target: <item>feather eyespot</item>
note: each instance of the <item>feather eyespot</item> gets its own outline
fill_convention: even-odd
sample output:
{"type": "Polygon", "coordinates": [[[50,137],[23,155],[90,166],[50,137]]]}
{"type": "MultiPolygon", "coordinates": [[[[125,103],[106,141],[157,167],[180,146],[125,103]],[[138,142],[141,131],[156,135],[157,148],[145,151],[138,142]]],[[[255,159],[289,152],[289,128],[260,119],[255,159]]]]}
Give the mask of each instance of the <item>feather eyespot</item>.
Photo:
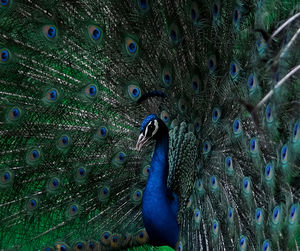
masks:
{"type": "Polygon", "coordinates": [[[14,107],[10,109],[8,113],[8,120],[12,122],[19,120],[21,116],[21,112],[20,108],[16,107],[14,107]]]}
{"type": "Polygon", "coordinates": [[[47,101],[52,103],[53,102],[57,101],[58,99],[58,91],[56,89],[52,88],[53,89],[50,89],[47,91],[45,96],[47,101]]]}
{"type": "Polygon", "coordinates": [[[128,36],[125,40],[125,47],[127,52],[129,56],[132,56],[136,54],[138,50],[138,46],[137,42],[133,39],[129,37],[128,36]]]}
{"type": "Polygon", "coordinates": [[[211,150],[211,143],[209,141],[205,141],[203,145],[203,152],[204,154],[208,154],[211,150]]]}
{"type": "Polygon", "coordinates": [[[167,88],[171,85],[173,81],[173,77],[172,70],[170,67],[166,66],[167,67],[164,67],[161,73],[161,75],[162,85],[167,88]]]}
{"type": "Polygon", "coordinates": [[[248,78],[248,83],[247,81],[248,85],[250,94],[254,93],[257,87],[257,80],[254,74],[250,74],[248,78]]]}
{"type": "Polygon", "coordinates": [[[288,149],[288,145],[286,143],[281,149],[281,162],[284,166],[285,165],[288,163],[288,153],[289,153],[288,149]]]}
{"type": "Polygon", "coordinates": [[[53,25],[45,25],[43,28],[43,32],[46,38],[50,40],[53,40],[57,35],[57,30],[55,26],[53,25]]]}
{"type": "Polygon", "coordinates": [[[227,156],[225,159],[225,168],[226,172],[228,175],[232,175],[234,170],[233,167],[233,162],[231,156],[227,156]]]}
{"type": "Polygon", "coordinates": [[[198,75],[194,75],[192,78],[192,87],[195,94],[198,94],[200,90],[200,79],[198,75]]]}
{"type": "Polygon", "coordinates": [[[267,181],[271,181],[274,175],[273,166],[269,163],[268,163],[265,168],[265,177],[267,181]]]}
{"type": "Polygon", "coordinates": [[[180,113],[184,114],[187,110],[188,106],[187,108],[187,104],[184,98],[180,98],[178,104],[178,108],[180,113]]]}
{"type": "Polygon", "coordinates": [[[214,191],[218,189],[218,182],[216,176],[211,176],[210,181],[210,188],[214,191]]]}
{"type": "Polygon", "coordinates": [[[232,208],[230,206],[228,209],[228,216],[229,222],[233,223],[231,222],[233,222],[233,218],[234,212],[232,208]]]}
{"type": "Polygon", "coordinates": [[[268,240],[265,240],[263,243],[263,251],[270,251],[271,250],[270,243],[268,240]]]}
{"type": "Polygon", "coordinates": [[[233,23],[235,28],[238,29],[240,25],[241,13],[239,8],[235,8],[233,14],[233,23]]]}
{"type": "Polygon", "coordinates": [[[61,136],[60,136],[57,142],[57,145],[58,149],[65,151],[65,150],[69,148],[72,142],[70,137],[67,135],[63,135],[61,136]]]}
{"type": "Polygon", "coordinates": [[[27,202],[27,208],[28,212],[32,212],[38,208],[39,203],[37,198],[30,198],[27,202]]]}
{"type": "Polygon", "coordinates": [[[261,209],[259,208],[257,208],[255,214],[255,220],[256,224],[261,225],[263,221],[263,213],[261,209]]]}
{"type": "Polygon", "coordinates": [[[6,49],[2,49],[0,53],[1,57],[0,59],[1,59],[0,63],[7,63],[9,61],[10,57],[10,52],[6,49]]]}
{"type": "Polygon", "coordinates": [[[136,189],[132,191],[131,195],[131,199],[133,203],[137,205],[141,203],[143,195],[143,191],[140,189],[136,189]]]}
{"type": "Polygon", "coordinates": [[[101,242],[105,245],[108,246],[111,242],[111,233],[108,231],[104,231],[106,232],[103,232],[100,238],[101,242]]]}
{"type": "Polygon", "coordinates": [[[213,235],[217,236],[219,231],[219,224],[217,220],[213,220],[212,225],[212,231],[213,235]]]}
{"type": "Polygon", "coordinates": [[[107,201],[110,195],[110,187],[106,185],[105,185],[101,187],[100,186],[99,192],[99,196],[98,196],[100,201],[102,202],[107,201]]]}
{"type": "Polygon", "coordinates": [[[289,213],[289,223],[291,224],[295,224],[297,221],[298,210],[298,206],[297,204],[293,204],[290,208],[289,213]]]}
{"type": "Polygon", "coordinates": [[[292,139],[293,143],[295,143],[299,141],[300,136],[299,121],[298,121],[294,124],[293,129],[293,135],[292,139]]]}
{"type": "Polygon", "coordinates": [[[246,237],[242,235],[240,238],[239,242],[240,250],[246,250],[247,248],[247,238],[246,237]]]}
{"type": "Polygon", "coordinates": [[[169,30],[169,37],[171,42],[175,45],[177,45],[179,43],[180,39],[180,34],[178,26],[174,23],[170,25],[169,30]]]}
{"type": "Polygon", "coordinates": [[[52,192],[58,190],[60,186],[60,182],[59,178],[55,177],[51,178],[48,182],[48,186],[47,184],[48,190],[48,191],[52,192]]]}
{"type": "Polygon", "coordinates": [[[66,212],[67,217],[70,218],[76,217],[80,212],[80,208],[78,204],[77,203],[73,203],[69,205],[66,212]]]}
{"type": "Polygon", "coordinates": [[[238,67],[237,63],[233,62],[230,64],[230,75],[232,79],[236,79],[239,73],[239,65],[238,67]]]}
{"type": "Polygon", "coordinates": [[[8,169],[1,171],[0,174],[0,188],[2,187],[6,187],[12,184],[13,183],[13,179],[14,177],[12,172],[8,169]]]}
{"type": "Polygon", "coordinates": [[[221,116],[221,112],[220,108],[216,107],[215,107],[212,112],[212,120],[214,123],[218,122],[221,116]]]}
{"type": "Polygon", "coordinates": [[[4,7],[9,5],[10,4],[10,0],[1,0],[0,2],[2,7],[3,6],[4,7]]]}
{"type": "Polygon", "coordinates": [[[87,98],[91,99],[95,99],[98,93],[98,89],[96,85],[92,84],[91,84],[87,86],[86,86],[84,91],[87,98]]]}
{"type": "Polygon", "coordinates": [[[219,16],[220,12],[220,3],[217,1],[213,3],[212,12],[214,18],[217,18],[219,16]]]}
{"type": "Polygon", "coordinates": [[[242,131],[242,127],[240,119],[239,120],[238,118],[234,120],[233,125],[233,131],[236,136],[240,135],[242,131]]]}
{"type": "Polygon", "coordinates": [[[93,42],[101,42],[101,41],[103,37],[103,32],[101,28],[97,26],[93,25],[90,25],[88,28],[88,33],[90,37],[93,42]]]}
{"type": "Polygon", "coordinates": [[[39,149],[35,148],[32,149],[27,152],[27,157],[26,159],[28,164],[30,165],[34,165],[38,164],[41,159],[41,151],[39,149]]]}
{"type": "Polygon", "coordinates": [[[266,119],[268,123],[272,123],[273,122],[273,118],[272,107],[269,103],[269,105],[267,105],[265,112],[266,119]]]}
{"type": "Polygon", "coordinates": [[[55,250],[64,251],[69,251],[70,250],[69,246],[62,242],[60,242],[55,245],[55,250]]]}
{"type": "Polygon", "coordinates": [[[251,194],[251,181],[249,177],[244,177],[243,179],[242,186],[242,190],[245,196],[250,196],[251,194]]]}
{"type": "Polygon", "coordinates": [[[256,155],[258,152],[258,145],[257,140],[256,138],[252,138],[250,141],[250,151],[252,155],[256,155]]]}
{"type": "Polygon", "coordinates": [[[201,213],[199,209],[195,209],[194,212],[194,219],[195,223],[200,223],[201,217],[201,213]]]}
{"type": "Polygon", "coordinates": [[[169,115],[167,111],[162,111],[160,115],[160,119],[167,125],[169,125],[170,119],[169,115]]]}
{"type": "Polygon", "coordinates": [[[80,242],[75,243],[74,248],[75,251],[84,250],[85,250],[85,246],[86,244],[82,241],[78,241],[80,242]]]}
{"type": "Polygon", "coordinates": [[[278,224],[280,222],[281,214],[281,208],[278,206],[276,206],[273,210],[272,218],[272,222],[275,224],[278,224]]]}
{"type": "Polygon", "coordinates": [[[136,239],[139,244],[145,244],[148,240],[149,238],[147,233],[145,229],[143,229],[139,230],[136,234],[136,239]]]}
{"type": "Polygon", "coordinates": [[[199,15],[199,8],[197,3],[195,2],[193,2],[192,6],[191,4],[190,13],[190,17],[193,23],[196,24],[198,23],[199,15]]]}
{"type": "Polygon", "coordinates": [[[208,65],[209,73],[212,74],[215,70],[217,66],[216,58],[213,54],[212,57],[211,55],[208,61],[208,65]]]}
{"type": "Polygon", "coordinates": [[[99,140],[103,140],[107,138],[109,134],[109,130],[105,125],[101,125],[101,126],[97,128],[96,134],[95,136],[96,140],[99,139],[99,140]]]}
{"type": "Polygon", "coordinates": [[[198,192],[202,193],[204,190],[202,179],[198,179],[198,181],[196,181],[196,185],[195,183],[198,192]]]}
{"type": "Polygon", "coordinates": [[[133,83],[128,85],[127,90],[128,94],[131,99],[131,100],[136,101],[138,101],[142,94],[140,87],[137,84],[133,83]]]}

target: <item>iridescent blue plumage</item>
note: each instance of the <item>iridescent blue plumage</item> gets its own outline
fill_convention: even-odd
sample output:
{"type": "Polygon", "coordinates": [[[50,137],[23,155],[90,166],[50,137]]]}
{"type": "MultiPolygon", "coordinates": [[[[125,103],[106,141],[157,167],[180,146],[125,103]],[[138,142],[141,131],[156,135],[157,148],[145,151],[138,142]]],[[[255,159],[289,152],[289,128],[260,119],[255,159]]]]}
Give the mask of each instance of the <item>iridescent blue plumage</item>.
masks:
{"type": "Polygon", "coordinates": [[[169,147],[169,139],[168,130],[165,124],[155,115],[153,114],[146,117],[142,123],[141,128],[141,134],[146,130],[147,125],[155,120],[158,121],[158,131],[155,136],[156,144],[150,167],[149,176],[144,192],[142,205],[143,221],[146,229],[151,241],[154,245],[168,245],[174,248],[177,242],[179,230],[179,227],[177,222],[178,202],[176,195],[172,193],[170,189],[167,186],[167,182],[169,171],[168,155],[169,147]]]}

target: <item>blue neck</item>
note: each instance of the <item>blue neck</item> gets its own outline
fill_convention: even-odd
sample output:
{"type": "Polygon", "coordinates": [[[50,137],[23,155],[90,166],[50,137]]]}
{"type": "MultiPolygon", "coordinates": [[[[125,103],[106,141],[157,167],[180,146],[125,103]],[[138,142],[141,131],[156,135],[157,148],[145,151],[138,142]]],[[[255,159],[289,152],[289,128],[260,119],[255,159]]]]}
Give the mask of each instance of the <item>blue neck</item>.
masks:
{"type": "Polygon", "coordinates": [[[155,245],[167,245],[175,248],[178,237],[179,228],[177,222],[177,201],[171,200],[171,194],[167,187],[167,181],[169,169],[168,158],[169,142],[168,131],[166,130],[157,141],[151,164],[148,180],[144,191],[142,208],[144,225],[152,243],[155,245]]]}

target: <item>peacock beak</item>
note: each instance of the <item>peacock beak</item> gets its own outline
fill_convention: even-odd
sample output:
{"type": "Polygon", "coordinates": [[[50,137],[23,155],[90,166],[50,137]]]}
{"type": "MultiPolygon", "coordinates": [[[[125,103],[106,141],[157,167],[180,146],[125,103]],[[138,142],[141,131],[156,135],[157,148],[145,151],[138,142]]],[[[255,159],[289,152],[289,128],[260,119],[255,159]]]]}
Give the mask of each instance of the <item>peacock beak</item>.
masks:
{"type": "Polygon", "coordinates": [[[136,150],[140,151],[143,146],[144,145],[148,142],[149,138],[148,138],[142,134],[140,134],[136,145],[136,150]]]}

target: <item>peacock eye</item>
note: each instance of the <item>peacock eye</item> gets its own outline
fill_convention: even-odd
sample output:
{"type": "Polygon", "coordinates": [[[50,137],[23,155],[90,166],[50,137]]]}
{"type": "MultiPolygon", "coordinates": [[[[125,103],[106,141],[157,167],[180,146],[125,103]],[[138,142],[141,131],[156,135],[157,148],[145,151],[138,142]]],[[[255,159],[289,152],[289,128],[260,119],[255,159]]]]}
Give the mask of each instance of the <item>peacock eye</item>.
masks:
{"type": "Polygon", "coordinates": [[[161,73],[162,85],[167,88],[172,84],[173,80],[173,76],[171,68],[169,66],[165,66],[162,71],[161,73]]]}
{"type": "Polygon", "coordinates": [[[160,119],[164,121],[163,122],[167,125],[169,124],[170,120],[170,119],[169,115],[167,111],[162,111],[160,115],[160,119]]]}
{"type": "Polygon", "coordinates": [[[270,244],[268,240],[265,240],[263,243],[263,251],[270,251],[270,244]]]}
{"type": "Polygon", "coordinates": [[[242,235],[240,238],[239,244],[240,246],[240,250],[246,250],[247,246],[247,241],[246,237],[242,235]]]}
{"type": "Polygon", "coordinates": [[[212,74],[215,70],[217,66],[216,58],[215,55],[211,55],[208,61],[208,65],[209,73],[212,74]]]}
{"type": "Polygon", "coordinates": [[[195,94],[198,94],[200,89],[200,79],[198,75],[194,75],[192,78],[192,87],[195,94]]]}
{"type": "Polygon", "coordinates": [[[58,91],[56,89],[52,88],[50,89],[46,92],[46,96],[45,96],[48,103],[49,101],[49,103],[51,102],[52,103],[56,101],[57,101],[58,97],[58,91]]]}
{"type": "Polygon", "coordinates": [[[175,45],[179,43],[180,39],[180,35],[178,27],[175,23],[174,23],[170,25],[169,30],[169,35],[171,42],[175,45]]]}
{"type": "Polygon", "coordinates": [[[218,182],[216,176],[211,176],[210,181],[210,188],[214,191],[218,189],[218,182]]]}
{"type": "Polygon", "coordinates": [[[48,183],[48,191],[55,191],[59,188],[60,184],[60,180],[56,177],[54,177],[50,179],[48,183]]]}
{"type": "Polygon", "coordinates": [[[286,143],[282,148],[281,151],[281,162],[283,165],[287,164],[288,160],[288,147],[286,143]]]}
{"type": "Polygon", "coordinates": [[[199,8],[196,2],[194,2],[191,7],[190,11],[190,15],[191,19],[194,24],[197,24],[199,17],[199,8]]]}
{"type": "Polygon", "coordinates": [[[43,28],[43,32],[46,38],[50,39],[48,40],[52,40],[56,37],[57,33],[56,27],[53,25],[45,25],[43,28]]]}
{"type": "Polygon", "coordinates": [[[8,119],[11,121],[15,121],[19,120],[19,119],[21,115],[21,110],[17,107],[13,107],[13,108],[9,110],[8,115],[8,119]]]}
{"type": "Polygon", "coordinates": [[[219,118],[220,120],[221,114],[221,110],[219,108],[215,107],[212,112],[212,120],[214,123],[218,122],[219,118]]]}
{"type": "Polygon", "coordinates": [[[300,136],[299,123],[299,121],[298,121],[294,124],[293,131],[293,143],[295,143],[299,140],[300,136]]]}
{"type": "Polygon", "coordinates": [[[232,62],[230,65],[230,74],[233,80],[234,79],[238,76],[239,71],[239,67],[236,62],[232,62]]]}
{"type": "Polygon", "coordinates": [[[66,214],[67,214],[67,217],[72,218],[78,215],[80,211],[79,209],[79,205],[75,203],[73,203],[68,206],[66,214]]]}
{"type": "Polygon", "coordinates": [[[140,189],[134,189],[131,194],[131,201],[136,205],[140,204],[142,200],[143,195],[143,191],[140,189]]]}
{"type": "Polygon", "coordinates": [[[234,9],[233,16],[233,23],[236,29],[238,29],[240,25],[241,13],[238,7],[234,9]]]}
{"type": "Polygon", "coordinates": [[[199,209],[198,208],[194,210],[194,219],[196,223],[200,223],[201,218],[201,214],[199,209]]]}
{"type": "Polygon", "coordinates": [[[233,219],[233,209],[230,207],[228,210],[228,218],[231,223],[233,219]]]}
{"type": "Polygon", "coordinates": [[[215,236],[218,235],[219,225],[217,220],[213,220],[212,225],[212,231],[215,236]]]}
{"type": "Polygon", "coordinates": [[[8,50],[6,49],[2,49],[0,53],[1,57],[0,59],[1,59],[0,63],[4,63],[8,62],[10,58],[10,54],[8,50]]]}
{"type": "Polygon", "coordinates": [[[250,74],[248,78],[248,86],[250,94],[252,94],[254,91],[255,93],[255,91],[257,87],[257,81],[254,75],[255,74],[250,74]]]}
{"type": "Polygon", "coordinates": [[[97,86],[93,84],[89,84],[91,85],[86,86],[84,91],[87,98],[92,99],[93,99],[97,96],[98,90],[97,86]]]}
{"type": "Polygon", "coordinates": [[[220,5],[219,1],[217,1],[213,3],[212,12],[212,13],[215,19],[216,18],[219,16],[220,9],[220,5]]]}
{"type": "Polygon", "coordinates": [[[259,208],[257,208],[255,214],[255,218],[256,224],[261,225],[263,220],[263,214],[261,209],[259,208]]]}
{"type": "Polygon", "coordinates": [[[0,188],[2,187],[6,187],[12,184],[13,182],[13,173],[8,169],[9,170],[4,170],[0,172],[0,188]]]}
{"type": "Polygon", "coordinates": [[[27,210],[30,212],[32,212],[38,208],[38,202],[37,198],[30,198],[27,202],[27,210]]]}
{"type": "Polygon", "coordinates": [[[129,37],[128,36],[125,40],[125,47],[128,54],[128,55],[132,56],[136,54],[138,50],[138,45],[136,41],[129,37]]]}
{"type": "Polygon", "coordinates": [[[243,194],[246,196],[250,196],[251,194],[251,182],[250,178],[246,177],[243,178],[242,188],[243,194]]]}
{"type": "Polygon", "coordinates": [[[141,97],[142,93],[141,94],[141,89],[137,84],[133,83],[127,86],[127,90],[128,96],[129,96],[131,100],[136,101],[141,97]]]}
{"type": "Polygon", "coordinates": [[[233,130],[234,134],[238,136],[239,135],[240,135],[242,131],[242,127],[240,119],[239,120],[238,118],[234,120],[233,125],[233,130]]]}
{"type": "Polygon", "coordinates": [[[82,242],[77,242],[75,245],[75,249],[76,251],[79,250],[84,250],[85,248],[85,244],[82,242]]]}
{"type": "Polygon", "coordinates": [[[211,143],[209,141],[205,141],[203,145],[203,152],[204,154],[208,154],[211,150],[211,143]]]}
{"type": "Polygon", "coordinates": [[[279,206],[276,206],[273,210],[272,222],[275,224],[278,224],[280,221],[281,214],[281,210],[279,206]]]}
{"type": "Polygon", "coordinates": [[[292,224],[296,223],[297,221],[298,208],[298,204],[294,204],[290,207],[289,216],[289,223],[292,224]]]}
{"type": "Polygon", "coordinates": [[[258,152],[258,145],[257,140],[256,138],[252,138],[250,141],[250,151],[252,155],[256,155],[258,152]]]}
{"type": "Polygon", "coordinates": [[[269,163],[268,163],[265,168],[265,177],[267,181],[270,181],[273,177],[273,166],[269,163]]]}
{"type": "Polygon", "coordinates": [[[270,104],[266,107],[265,113],[266,119],[268,123],[272,123],[273,121],[273,119],[272,108],[270,104]]]}
{"type": "Polygon", "coordinates": [[[1,6],[5,6],[9,5],[10,1],[11,0],[2,0],[0,1],[1,5],[1,6]]]}
{"type": "Polygon", "coordinates": [[[231,156],[227,156],[225,159],[225,168],[226,172],[228,175],[232,175],[234,170],[233,169],[233,162],[231,156]]]}

